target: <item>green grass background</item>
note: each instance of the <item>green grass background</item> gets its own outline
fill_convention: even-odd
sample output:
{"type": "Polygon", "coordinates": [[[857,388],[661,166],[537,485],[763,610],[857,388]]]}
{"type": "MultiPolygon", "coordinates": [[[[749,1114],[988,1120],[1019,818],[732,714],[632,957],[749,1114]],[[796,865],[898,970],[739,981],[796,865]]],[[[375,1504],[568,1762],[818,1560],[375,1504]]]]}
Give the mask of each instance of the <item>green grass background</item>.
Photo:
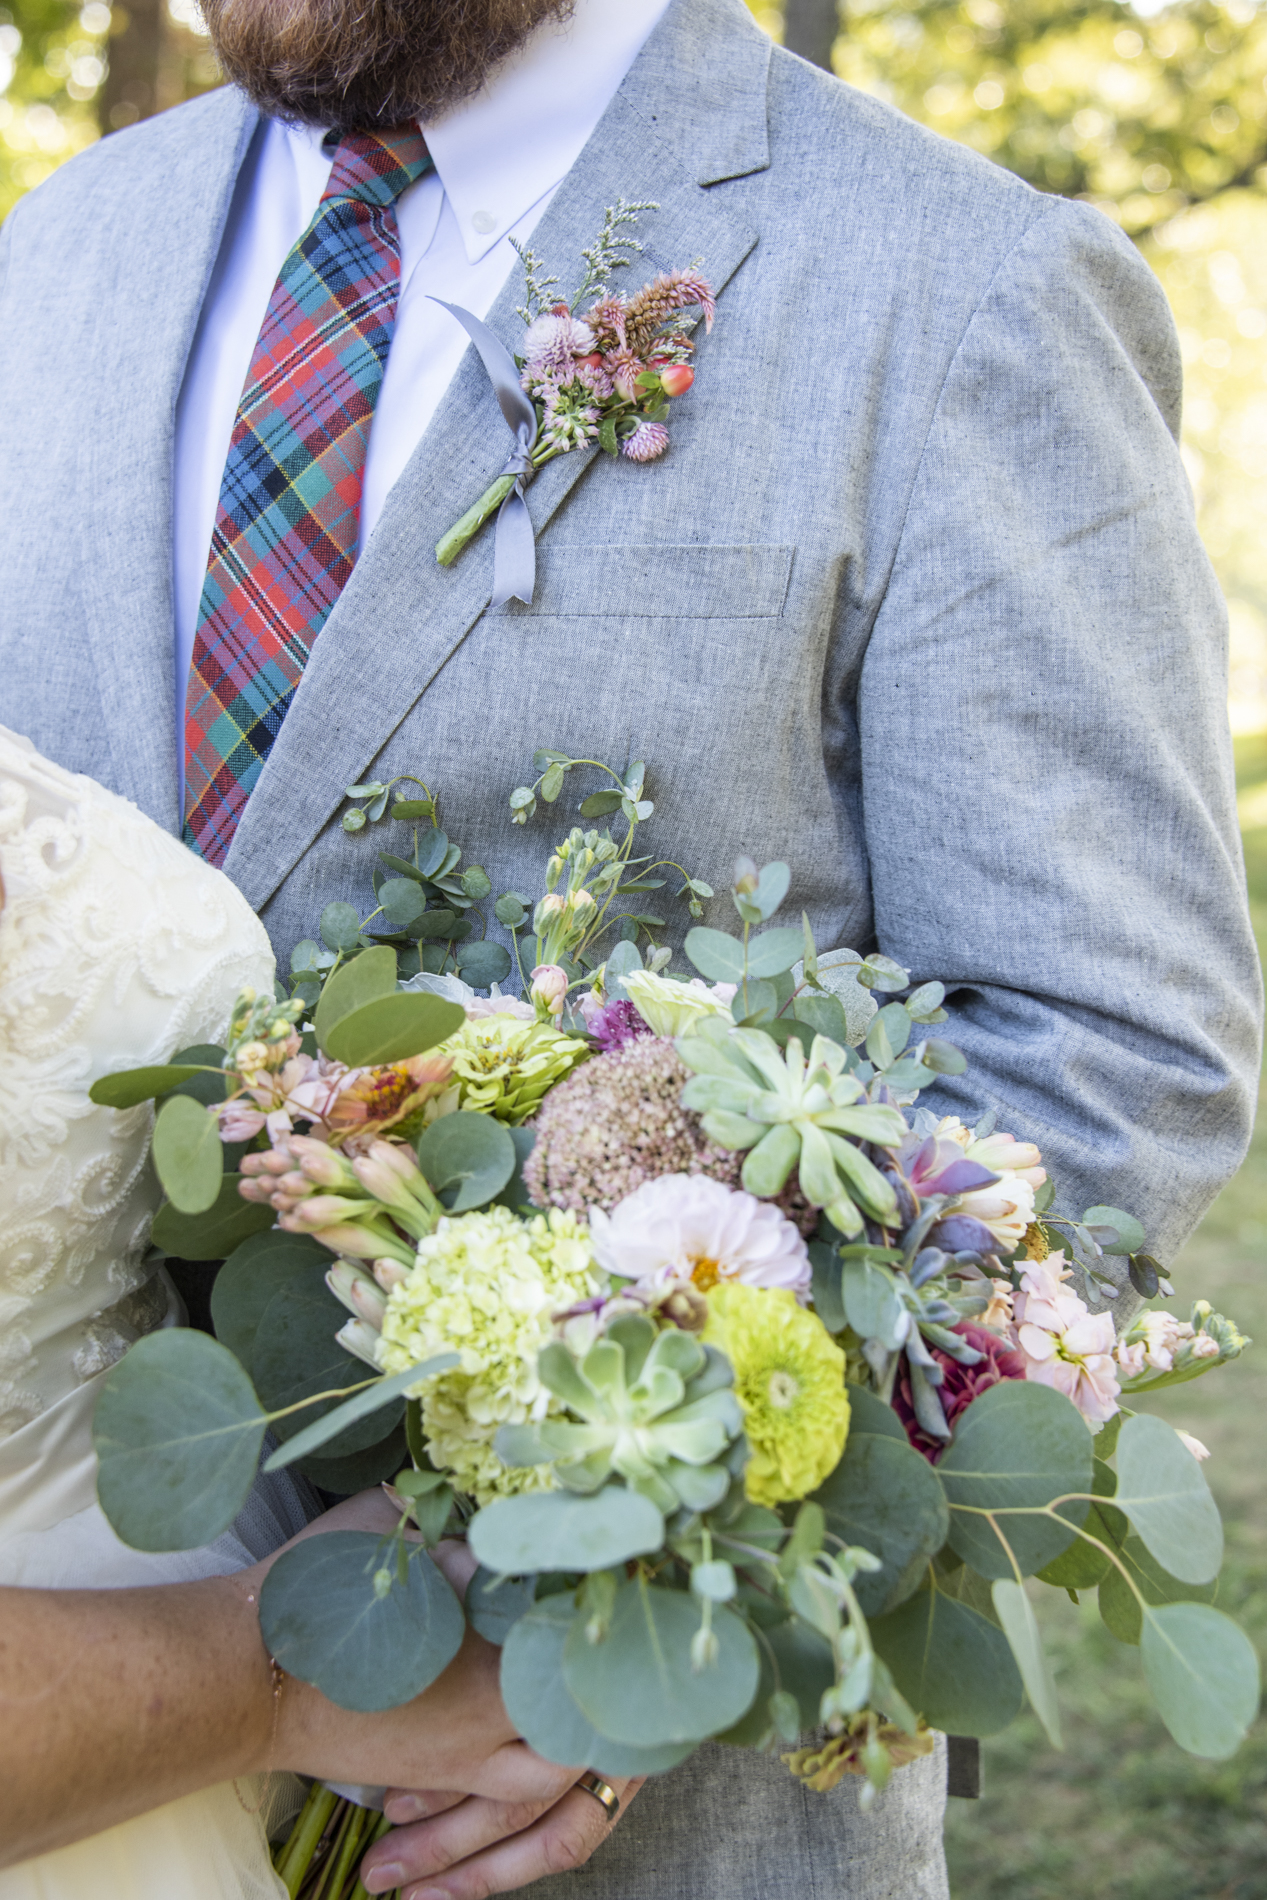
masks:
{"type": "MultiPolygon", "coordinates": [[[[1064,1718],[1065,1752],[1052,1749],[1029,1710],[1003,1735],[983,1744],[984,1798],[949,1802],[947,1847],[954,1900],[1191,1900],[1267,1900],[1267,1722],[1261,1717],[1237,1757],[1227,1763],[1194,1762],[1172,1742],[1146,1696],[1138,1650],[1118,1644],[1100,1623],[1093,1592],[1078,1606],[1046,1589],[1036,1605],[1054,1667],[1064,1718]]],[[[1261,1656],[1267,1653],[1267,1091],[1261,1090],[1258,1123],[1248,1158],[1173,1265],[1177,1313],[1202,1296],[1233,1317],[1258,1342],[1234,1364],[1148,1401],[1147,1408],[1201,1437],[1213,1454],[1205,1469],[1226,1522],[1227,1553],[1218,1602],[1245,1626],[1261,1656]]],[[[1250,893],[1260,952],[1267,957],[1267,823],[1244,833],[1250,893]]],[[[1237,740],[1238,783],[1242,794],[1267,783],[1267,732],[1237,740]]]]}

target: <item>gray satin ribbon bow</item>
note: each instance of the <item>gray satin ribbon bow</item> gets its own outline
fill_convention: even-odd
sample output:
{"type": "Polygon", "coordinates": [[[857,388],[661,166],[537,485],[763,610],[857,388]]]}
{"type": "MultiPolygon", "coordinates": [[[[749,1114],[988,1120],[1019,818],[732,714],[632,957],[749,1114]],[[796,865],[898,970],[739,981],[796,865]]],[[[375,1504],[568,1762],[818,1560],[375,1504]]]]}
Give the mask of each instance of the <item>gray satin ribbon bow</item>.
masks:
{"type": "Polygon", "coordinates": [[[535,586],[535,538],[523,491],[538,433],[536,410],[520,385],[519,373],[508,350],[486,325],[463,307],[432,298],[464,327],[480,355],[504,417],[517,441],[500,474],[516,476],[514,485],[500,506],[495,535],[493,590],[490,605],[498,608],[514,596],[530,606],[535,586]]]}

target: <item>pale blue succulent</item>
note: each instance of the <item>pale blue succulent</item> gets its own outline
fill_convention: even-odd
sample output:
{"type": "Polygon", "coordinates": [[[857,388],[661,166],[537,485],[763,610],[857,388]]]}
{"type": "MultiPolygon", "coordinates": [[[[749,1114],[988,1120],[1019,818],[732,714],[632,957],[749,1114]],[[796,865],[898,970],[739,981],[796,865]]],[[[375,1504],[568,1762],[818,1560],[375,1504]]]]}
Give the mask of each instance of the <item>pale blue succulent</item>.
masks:
{"type": "Polygon", "coordinates": [[[581,1357],[560,1340],[550,1341],[537,1356],[541,1382],[565,1403],[570,1417],[551,1417],[535,1425],[503,1425],[494,1442],[499,1456],[511,1467],[550,1463],[564,1488],[585,1493],[597,1491],[614,1472],[668,1514],[684,1506],[697,1512],[714,1507],[726,1492],[731,1474],[719,1461],[742,1431],[742,1410],[731,1388],[733,1373],[725,1357],[687,1333],[670,1328],[658,1333],[649,1319],[630,1315],[618,1321],[581,1357]]]}
{"type": "Polygon", "coordinates": [[[792,1037],[784,1049],[763,1031],[737,1028],[720,1019],[703,1021],[674,1044],[683,1062],[695,1072],[682,1095],[683,1105],[701,1113],[704,1130],[714,1142],[729,1149],[749,1149],[741,1177],[747,1191],[765,1199],[780,1192],[795,1167],[802,1192],[812,1204],[823,1207],[837,1230],[852,1237],[862,1230],[864,1213],[887,1225],[896,1222],[898,1210],[893,1186],[856,1145],[859,1140],[895,1146],[908,1131],[897,1108],[867,1102],[864,1087],[847,1066],[847,1051],[824,1035],[815,1037],[807,1059],[800,1039],[792,1037]]]}

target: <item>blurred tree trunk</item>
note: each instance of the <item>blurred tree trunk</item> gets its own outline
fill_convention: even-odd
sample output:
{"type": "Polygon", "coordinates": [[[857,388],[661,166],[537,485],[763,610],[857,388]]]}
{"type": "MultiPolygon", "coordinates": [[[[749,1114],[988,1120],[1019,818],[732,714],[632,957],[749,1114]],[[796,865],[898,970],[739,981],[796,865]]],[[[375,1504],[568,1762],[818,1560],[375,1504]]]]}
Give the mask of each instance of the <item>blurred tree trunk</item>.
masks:
{"type": "Polygon", "coordinates": [[[108,42],[108,72],[98,96],[98,118],[103,135],[149,116],[170,102],[162,96],[166,48],[166,0],[126,0],[126,6],[114,7],[114,27],[108,42]]]}
{"type": "Polygon", "coordinates": [[[840,29],[838,0],[785,0],[783,44],[790,50],[828,71],[832,71],[831,50],[840,29]]]}

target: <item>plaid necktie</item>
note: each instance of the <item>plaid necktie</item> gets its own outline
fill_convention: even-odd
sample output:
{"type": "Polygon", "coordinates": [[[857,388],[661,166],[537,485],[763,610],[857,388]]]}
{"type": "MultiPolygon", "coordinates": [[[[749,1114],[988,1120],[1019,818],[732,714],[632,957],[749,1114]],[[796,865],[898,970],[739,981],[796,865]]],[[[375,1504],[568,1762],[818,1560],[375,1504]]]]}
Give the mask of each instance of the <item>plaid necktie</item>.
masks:
{"type": "Polygon", "coordinates": [[[416,125],[343,135],[336,147],[330,180],[309,226],[287,257],[273,291],[239,404],[224,474],[199,614],[187,695],[185,843],[219,867],[297,688],[311,648],[351,572],[356,553],[363,474],[370,429],[395,324],[401,261],[394,200],[432,163],[416,125]]]}

